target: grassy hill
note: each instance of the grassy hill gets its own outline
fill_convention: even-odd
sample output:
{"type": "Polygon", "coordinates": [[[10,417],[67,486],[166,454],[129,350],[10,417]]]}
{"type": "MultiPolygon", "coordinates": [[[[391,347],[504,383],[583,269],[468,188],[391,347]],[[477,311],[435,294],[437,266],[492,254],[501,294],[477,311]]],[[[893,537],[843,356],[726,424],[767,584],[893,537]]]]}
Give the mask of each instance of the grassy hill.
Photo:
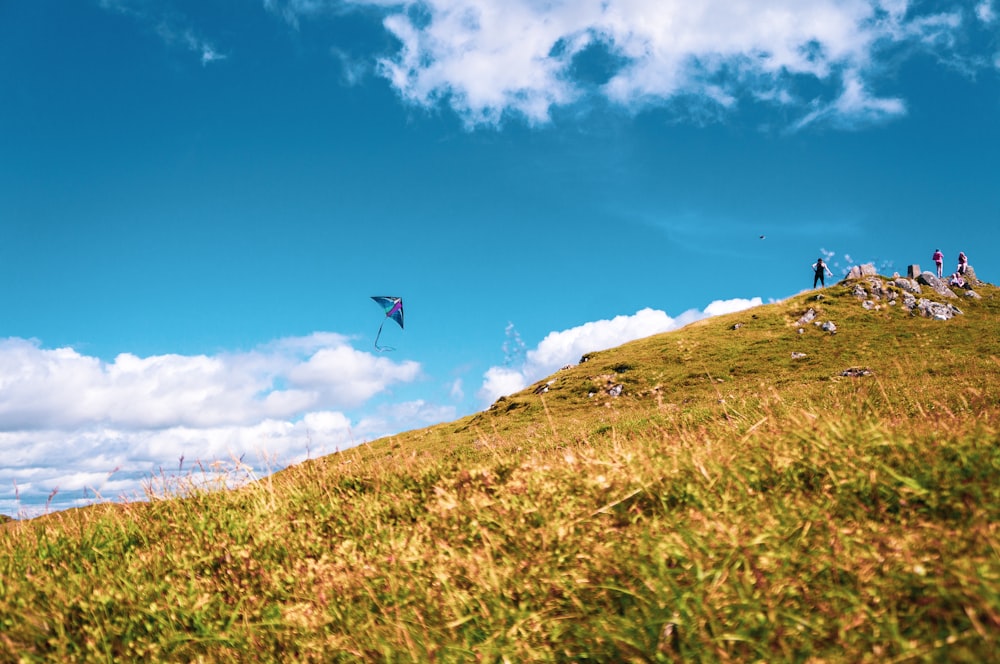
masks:
{"type": "Polygon", "coordinates": [[[865,309],[849,282],[596,353],[484,411],[452,423],[394,436],[287,469],[236,491],[204,491],[178,485],[178,497],[135,504],[97,506],[0,526],[0,661],[636,661],[997,661],[1000,631],[1000,290],[984,284],[980,299],[955,302],[965,313],[945,322],[913,315],[897,304],[865,309]],[[817,322],[796,323],[812,308],[817,322]],[[832,320],[835,333],[818,326],[832,320]]]}

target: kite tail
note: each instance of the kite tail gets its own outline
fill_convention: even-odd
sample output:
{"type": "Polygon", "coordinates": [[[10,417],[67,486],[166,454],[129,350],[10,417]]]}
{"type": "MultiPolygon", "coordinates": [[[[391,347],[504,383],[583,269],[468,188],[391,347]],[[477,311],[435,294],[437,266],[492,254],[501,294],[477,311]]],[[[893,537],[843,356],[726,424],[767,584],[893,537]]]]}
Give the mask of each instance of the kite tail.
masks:
{"type": "Polygon", "coordinates": [[[388,346],[379,346],[378,342],[386,319],[383,320],[379,327],[375,342],[375,348],[380,351],[391,351],[396,350],[392,347],[388,346]]]}

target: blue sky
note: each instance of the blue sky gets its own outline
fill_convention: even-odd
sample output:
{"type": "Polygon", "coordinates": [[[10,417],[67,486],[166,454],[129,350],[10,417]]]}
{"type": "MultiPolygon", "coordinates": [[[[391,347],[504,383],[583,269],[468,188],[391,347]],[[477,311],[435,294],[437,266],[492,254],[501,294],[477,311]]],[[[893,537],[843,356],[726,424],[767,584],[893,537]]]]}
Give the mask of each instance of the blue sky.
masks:
{"type": "Polygon", "coordinates": [[[16,515],[141,494],[151,472],[240,457],[257,473],[383,435],[465,416],[593,351],[716,314],[786,297],[811,286],[811,265],[822,253],[839,273],[854,263],[875,262],[888,275],[943,249],[950,265],[961,249],[984,279],[996,274],[1000,186],[1000,3],[890,0],[572,0],[543,3],[526,0],[0,0],[0,512],[16,515]],[[383,340],[397,350],[381,354],[372,346],[382,315],[370,295],[403,296],[407,329],[385,328],[383,340]]]}

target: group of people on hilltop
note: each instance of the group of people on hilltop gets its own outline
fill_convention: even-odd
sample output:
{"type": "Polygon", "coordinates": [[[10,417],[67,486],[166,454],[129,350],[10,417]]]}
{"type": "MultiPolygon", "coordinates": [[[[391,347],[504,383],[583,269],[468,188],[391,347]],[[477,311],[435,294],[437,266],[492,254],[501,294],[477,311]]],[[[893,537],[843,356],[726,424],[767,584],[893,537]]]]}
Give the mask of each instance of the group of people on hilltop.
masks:
{"type": "MultiPolygon", "coordinates": [[[[938,279],[939,278],[943,278],[943,264],[944,256],[940,249],[936,249],[931,259],[935,262],[938,279]]],[[[967,270],[968,262],[967,256],[961,251],[958,256],[958,262],[956,272],[951,276],[965,275],[967,270]]]]}
{"type": "MultiPolygon", "coordinates": [[[[950,285],[961,287],[965,285],[964,276],[966,273],[968,265],[968,259],[964,252],[960,252],[958,256],[958,263],[956,272],[951,276],[950,285]]],[[[822,287],[825,287],[825,275],[834,276],[822,258],[818,258],[816,262],[812,266],[814,273],[814,278],[813,289],[818,282],[822,287]]],[[[936,249],[932,257],[935,264],[938,278],[943,278],[943,264],[944,256],[940,249],[936,249]]]]}

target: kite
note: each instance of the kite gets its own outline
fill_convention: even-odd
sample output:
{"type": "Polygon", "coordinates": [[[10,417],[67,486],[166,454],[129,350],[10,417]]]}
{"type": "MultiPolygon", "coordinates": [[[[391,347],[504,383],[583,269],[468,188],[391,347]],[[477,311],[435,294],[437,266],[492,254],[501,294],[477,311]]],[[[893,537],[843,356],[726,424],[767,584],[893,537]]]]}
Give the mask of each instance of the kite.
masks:
{"type": "Polygon", "coordinates": [[[388,346],[379,346],[378,343],[385,321],[391,318],[396,321],[402,330],[404,328],[402,299],[400,297],[384,296],[371,296],[371,298],[383,308],[385,313],[386,318],[381,322],[375,342],[375,348],[380,351],[390,351],[395,349],[388,346]]]}

